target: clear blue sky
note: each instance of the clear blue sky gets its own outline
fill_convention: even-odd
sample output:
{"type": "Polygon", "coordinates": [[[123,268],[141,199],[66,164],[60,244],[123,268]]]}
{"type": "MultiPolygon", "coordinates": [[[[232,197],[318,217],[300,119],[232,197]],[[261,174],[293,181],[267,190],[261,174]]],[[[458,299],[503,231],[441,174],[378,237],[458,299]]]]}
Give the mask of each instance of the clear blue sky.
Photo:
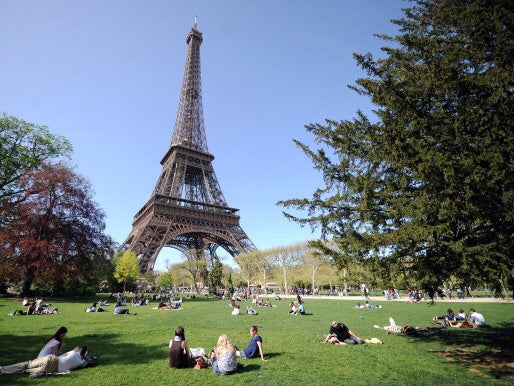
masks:
{"type": "MultiPolygon", "coordinates": [[[[351,53],[379,53],[384,42],[372,35],[376,33],[396,34],[396,26],[389,21],[403,15],[400,9],[410,5],[400,0],[259,0],[187,0],[116,0],[0,0],[0,111],[49,128],[51,132],[67,137],[74,146],[73,161],[77,171],[92,182],[97,203],[106,213],[106,231],[120,244],[130,232],[133,216],[149,198],[161,169],[160,161],[170,143],[176,116],[187,50],[185,39],[196,14],[204,38],[201,50],[203,107],[207,139],[217,177],[229,206],[240,209],[241,225],[258,248],[265,249],[307,240],[316,237],[311,231],[285,219],[275,203],[279,200],[310,196],[321,183],[321,178],[307,158],[293,143],[293,137],[311,144],[312,140],[303,125],[330,120],[352,119],[358,109],[369,111],[371,103],[346,87],[364,74],[356,65],[351,53]]],[[[156,269],[174,256],[165,252],[158,257],[156,269]]]]}

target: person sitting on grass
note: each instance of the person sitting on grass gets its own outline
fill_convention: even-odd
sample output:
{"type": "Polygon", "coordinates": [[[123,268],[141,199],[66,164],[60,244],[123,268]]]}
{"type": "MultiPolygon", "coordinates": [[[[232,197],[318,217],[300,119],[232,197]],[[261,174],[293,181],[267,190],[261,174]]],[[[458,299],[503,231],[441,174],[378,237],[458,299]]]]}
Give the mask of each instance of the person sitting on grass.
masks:
{"type": "Polygon", "coordinates": [[[87,357],[87,346],[77,347],[73,350],[59,356],[51,354],[32,360],[7,366],[0,366],[0,374],[11,374],[28,372],[31,373],[31,377],[35,377],[47,374],[56,373],[66,373],[77,368],[81,368],[93,363],[94,359],[87,357]]]}
{"type": "Polygon", "coordinates": [[[27,307],[27,311],[20,310],[16,310],[8,314],[11,316],[13,316],[17,314],[26,316],[27,315],[33,315],[37,314],[36,305],[36,303],[35,302],[31,302],[27,307]]]}
{"type": "Polygon", "coordinates": [[[338,341],[343,343],[350,344],[361,344],[365,343],[365,341],[352,332],[349,328],[342,323],[336,322],[338,321],[333,321],[329,330],[329,335],[335,335],[338,341]]]}
{"type": "Polygon", "coordinates": [[[63,326],[59,328],[53,336],[46,342],[44,346],[40,351],[37,358],[40,358],[52,354],[59,357],[61,349],[64,347],[64,338],[68,332],[67,328],[63,326]]]}
{"type": "Polygon", "coordinates": [[[211,353],[211,360],[213,372],[220,375],[226,375],[235,373],[237,369],[237,365],[236,350],[226,334],[222,334],[218,339],[217,345],[211,353]]]}
{"type": "Polygon", "coordinates": [[[239,305],[235,305],[231,314],[235,316],[240,315],[240,307],[239,305]]]}
{"type": "Polygon", "coordinates": [[[264,357],[262,343],[262,339],[260,335],[258,335],[258,327],[254,325],[249,328],[250,336],[251,334],[251,339],[247,347],[243,350],[236,350],[236,356],[244,359],[257,358],[259,355],[262,361],[267,361],[264,357]]]}
{"type": "Polygon", "coordinates": [[[477,312],[476,311],[474,308],[470,308],[470,312],[469,321],[473,326],[478,327],[482,327],[486,325],[485,319],[483,315],[477,312]]]}
{"type": "Polygon", "coordinates": [[[299,301],[298,304],[297,308],[296,306],[296,311],[295,315],[305,315],[305,306],[304,306],[302,301],[299,301]]]}
{"type": "Polygon", "coordinates": [[[185,334],[183,326],[178,326],[175,330],[175,336],[170,340],[169,347],[169,364],[170,368],[175,368],[179,369],[191,367],[191,353],[189,348],[188,343],[185,338],[185,334]]]}
{"type": "Polygon", "coordinates": [[[468,316],[464,310],[462,309],[460,309],[458,314],[456,315],[456,319],[457,321],[468,320],[468,316]]]}

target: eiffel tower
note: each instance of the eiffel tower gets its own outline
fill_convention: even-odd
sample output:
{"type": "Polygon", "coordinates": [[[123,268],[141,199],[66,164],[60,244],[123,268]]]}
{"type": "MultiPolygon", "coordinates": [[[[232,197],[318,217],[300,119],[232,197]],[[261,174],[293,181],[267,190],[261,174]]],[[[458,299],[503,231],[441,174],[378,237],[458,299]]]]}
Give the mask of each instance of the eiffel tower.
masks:
{"type": "Polygon", "coordinates": [[[131,249],[139,258],[141,273],[152,271],[156,260],[163,247],[171,247],[183,252],[194,251],[200,259],[206,253],[216,258],[216,249],[221,246],[232,256],[257,249],[239,224],[238,210],[228,206],[216,177],[212,164],[214,156],[208,152],[204,124],[201,91],[200,48],[203,39],[202,33],[196,30],[196,20],[186,39],[188,50],[177,117],[170,147],[161,161],[162,170],[150,198],[135,215],[131,232],[119,250],[131,249]]]}

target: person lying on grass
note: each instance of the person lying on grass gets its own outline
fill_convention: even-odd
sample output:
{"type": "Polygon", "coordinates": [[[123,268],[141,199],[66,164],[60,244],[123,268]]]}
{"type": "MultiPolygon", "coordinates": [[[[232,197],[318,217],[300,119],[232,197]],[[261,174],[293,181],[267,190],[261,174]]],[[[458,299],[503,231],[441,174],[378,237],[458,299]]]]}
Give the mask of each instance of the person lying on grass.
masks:
{"type": "Polygon", "coordinates": [[[466,320],[462,320],[458,321],[447,321],[449,327],[458,328],[472,328],[474,327],[471,323],[466,320]]]}
{"type": "Polygon", "coordinates": [[[347,345],[347,343],[343,342],[338,340],[337,336],[334,334],[327,334],[324,343],[330,343],[336,345],[347,345]]]}
{"type": "MultiPolygon", "coordinates": [[[[121,302],[117,302],[113,310],[114,314],[130,314],[129,309],[125,308],[121,308],[121,302]]],[[[137,313],[132,314],[135,315],[137,315],[137,313]]]]}
{"type": "Polygon", "coordinates": [[[417,326],[400,326],[396,324],[395,320],[391,317],[389,319],[390,325],[386,326],[382,326],[374,325],[374,328],[386,330],[388,334],[409,334],[426,330],[426,328],[417,326]]]}
{"type": "Polygon", "coordinates": [[[66,373],[78,368],[82,368],[88,365],[94,363],[94,359],[87,356],[87,346],[78,347],[60,356],[58,356],[51,354],[28,361],[6,366],[0,366],[0,374],[11,374],[28,372],[35,377],[48,374],[57,373],[66,373]]]}
{"type": "Polygon", "coordinates": [[[166,302],[162,301],[159,303],[158,310],[176,310],[180,309],[181,305],[181,301],[179,302],[170,302],[172,301],[166,302]]]}

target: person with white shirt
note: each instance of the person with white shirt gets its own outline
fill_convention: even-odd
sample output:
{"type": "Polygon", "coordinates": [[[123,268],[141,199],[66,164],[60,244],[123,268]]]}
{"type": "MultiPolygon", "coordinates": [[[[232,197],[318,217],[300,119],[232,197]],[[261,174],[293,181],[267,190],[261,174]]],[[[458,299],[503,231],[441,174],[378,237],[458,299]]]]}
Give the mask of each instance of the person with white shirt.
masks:
{"type": "Polygon", "coordinates": [[[65,373],[75,369],[84,367],[94,361],[87,356],[87,346],[78,347],[60,356],[52,354],[29,361],[19,363],[7,366],[0,366],[0,374],[11,374],[29,372],[33,377],[53,373],[65,373]]]}
{"type": "Polygon", "coordinates": [[[474,308],[470,308],[470,312],[469,321],[476,327],[486,326],[485,325],[485,319],[483,315],[477,312],[476,312],[474,308]]]}

